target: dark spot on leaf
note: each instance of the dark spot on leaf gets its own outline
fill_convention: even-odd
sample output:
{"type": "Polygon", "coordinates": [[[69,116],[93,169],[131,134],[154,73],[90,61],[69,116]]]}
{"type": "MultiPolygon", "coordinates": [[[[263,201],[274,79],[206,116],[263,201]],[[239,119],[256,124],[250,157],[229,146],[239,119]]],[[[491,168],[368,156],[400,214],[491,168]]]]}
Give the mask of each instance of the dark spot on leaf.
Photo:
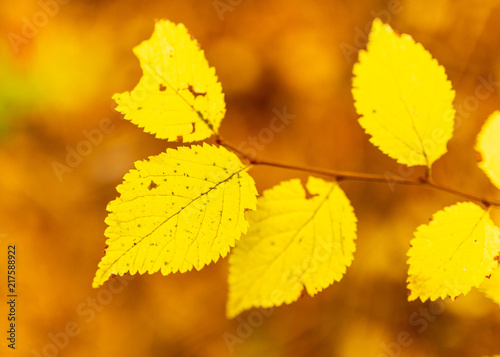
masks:
{"type": "Polygon", "coordinates": [[[483,160],[481,153],[477,152],[476,153],[476,158],[477,162],[482,162],[483,160]]]}
{"type": "Polygon", "coordinates": [[[196,98],[199,96],[205,96],[206,94],[206,92],[196,92],[196,91],[191,84],[190,86],[189,84],[188,88],[189,92],[196,98]]]}
{"type": "Polygon", "coordinates": [[[142,107],[139,107],[136,109],[141,110],[142,110],[142,107]]]}
{"type": "Polygon", "coordinates": [[[150,185],[148,187],[149,191],[150,190],[157,188],[159,186],[152,180],[151,179],[150,185]]]}
{"type": "Polygon", "coordinates": [[[161,85],[160,83],[159,90],[162,92],[166,90],[166,85],[165,87],[162,83],[161,85]]]}

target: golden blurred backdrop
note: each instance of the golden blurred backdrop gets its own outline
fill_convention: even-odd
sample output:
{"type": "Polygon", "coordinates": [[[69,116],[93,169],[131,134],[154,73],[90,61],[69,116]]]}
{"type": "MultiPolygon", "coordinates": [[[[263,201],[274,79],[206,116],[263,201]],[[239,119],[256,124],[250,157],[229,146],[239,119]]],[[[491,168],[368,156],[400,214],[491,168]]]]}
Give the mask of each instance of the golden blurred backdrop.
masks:
{"type": "MultiPolygon", "coordinates": [[[[451,303],[407,302],[406,254],[413,231],[436,211],[461,199],[454,196],[421,188],[393,187],[388,184],[342,182],[359,218],[357,246],[354,261],[342,280],[317,295],[263,314],[250,311],[231,321],[225,318],[227,258],[198,271],[164,277],[159,274],[136,276],[93,290],[90,284],[103,254],[106,204],[117,196],[115,188],[134,162],[174,146],[143,132],[115,112],[111,94],[132,89],[142,74],[131,48],[151,36],[155,19],[163,18],[184,23],[203,48],[209,61],[216,69],[225,92],[228,111],[221,128],[222,135],[237,144],[251,146],[261,158],[297,164],[361,172],[419,176],[424,171],[402,168],[371,145],[358,123],[350,90],[352,69],[359,49],[364,47],[371,21],[377,16],[421,42],[444,67],[456,91],[457,126],[447,154],[435,164],[434,175],[438,181],[499,199],[500,195],[476,166],[474,140],[487,115],[500,108],[500,0],[378,0],[344,1],[161,0],[148,1],[20,0],[0,3],[0,264],[2,301],[6,300],[6,257],[8,244],[17,244],[17,341],[15,351],[7,348],[8,304],[1,303],[1,355],[36,356],[348,356],[480,356],[500,353],[500,308],[476,291],[451,303]],[[266,128],[277,111],[296,115],[285,129],[253,144],[261,129],[266,128]],[[476,88],[490,84],[487,98],[477,99],[476,88]]],[[[260,193],[285,179],[307,177],[301,173],[272,168],[256,168],[251,171],[260,193]]],[[[500,224],[500,214],[493,217],[500,224]]]]}

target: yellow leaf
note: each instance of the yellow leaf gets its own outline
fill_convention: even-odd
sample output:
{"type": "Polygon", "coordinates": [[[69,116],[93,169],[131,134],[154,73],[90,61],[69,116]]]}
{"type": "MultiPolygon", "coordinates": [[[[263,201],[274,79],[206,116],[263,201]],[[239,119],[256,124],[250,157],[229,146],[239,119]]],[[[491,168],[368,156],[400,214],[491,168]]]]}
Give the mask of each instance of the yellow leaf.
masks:
{"type": "Polygon", "coordinates": [[[496,268],[492,273],[490,277],[484,280],[482,284],[480,285],[479,290],[485,294],[489,298],[499,305],[500,305],[500,270],[497,266],[496,268]]]}
{"type": "Polygon", "coordinates": [[[493,112],[484,125],[478,137],[476,149],[481,155],[481,160],[478,165],[486,174],[497,188],[500,189],[500,115],[500,111],[493,112]]]}
{"type": "Polygon", "coordinates": [[[374,19],[366,52],[362,50],[359,54],[359,62],[354,66],[353,93],[357,113],[362,116],[359,120],[360,124],[371,137],[370,141],[386,154],[400,163],[410,166],[419,165],[430,167],[433,162],[447,152],[446,145],[452,134],[455,111],[452,104],[455,94],[444,70],[424,47],[407,34],[397,35],[389,25],[384,24],[378,19],[374,19]]]}
{"type": "Polygon", "coordinates": [[[423,301],[449,297],[453,298],[469,292],[471,288],[479,286],[483,281],[497,265],[495,258],[498,254],[500,249],[499,229],[493,223],[488,212],[472,202],[466,202],[450,206],[434,214],[430,223],[418,227],[411,242],[411,247],[408,253],[409,274],[408,285],[410,292],[409,301],[419,298],[423,301]]]}
{"type": "Polygon", "coordinates": [[[181,147],[176,150],[170,148],[164,153],[135,163],[136,168],[125,175],[124,181],[117,189],[121,196],[109,203],[107,208],[109,212],[106,222],[109,226],[105,232],[108,246],[93,282],[94,287],[100,286],[113,274],[153,273],[159,271],[164,275],[177,271],[185,272],[195,268],[199,270],[206,265],[223,257],[247,229],[248,225],[244,215],[246,209],[256,209],[256,191],[253,179],[246,173],[247,167],[242,164],[238,157],[224,148],[204,144],[203,146],[181,147]]]}
{"type": "Polygon", "coordinates": [[[308,200],[300,180],[296,179],[284,182],[264,192],[263,197],[258,199],[256,211],[249,214],[250,227],[248,234],[238,242],[229,259],[229,298],[227,306],[227,315],[231,318],[252,307],[269,307],[292,303],[298,299],[304,287],[311,296],[327,287],[335,281],[339,281],[352,261],[355,249],[356,227],[356,219],[351,204],[337,183],[326,182],[318,178],[310,177],[307,184],[307,190],[314,196],[308,200]]]}
{"type": "Polygon", "coordinates": [[[173,141],[181,137],[184,142],[190,142],[205,139],[217,133],[221,121],[225,114],[225,104],[221,86],[213,68],[209,66],[203,52],[196,41],[192,39],[184,25],[162,20],[157,22],[152,37],[134,48],[134,52],[139,60],[143,71],[143,75],[136,87],[130,92],[116,94],[112,97],[118,104],[116,109],[135,124],[159,138],[173,141]]]}

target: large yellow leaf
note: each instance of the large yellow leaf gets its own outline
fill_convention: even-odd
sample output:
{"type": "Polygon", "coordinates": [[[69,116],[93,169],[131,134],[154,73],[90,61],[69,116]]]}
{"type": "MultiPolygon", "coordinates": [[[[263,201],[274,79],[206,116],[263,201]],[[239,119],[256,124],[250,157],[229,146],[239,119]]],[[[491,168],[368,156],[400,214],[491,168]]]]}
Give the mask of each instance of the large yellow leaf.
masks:
{"type": "Polygon", "coordinates": [[[493,112],[484,125],[478,137],[476,149],[481,155],[481,161],[479,162],[479,166],[491,180],[498,189],[500,189],[500,115],[500,111],[493,112]]]}
{"type": "Polygon", "coordinates": [[[362,50],[359,54],[359,62],[354,66],[353,93],[357,113],[362,116],[359,120],[360,124],[371,137],[370,141],[387,155],[408,166],[423,165],[428,167],[447,151],[446,145],[452,134],[455,111],[452,104],[455,94],[447,78],[444,70],[423,46],[415,41],[407,34],[397,35],[389,25],[384,24],[378,19],[374,19],[366,52],[362,50]]]}
{"type": "Polygon", "coordinates": [[[123,114],[135,124],[159,138],[172,141],[182,137],[183,142],[190,142],[207,138],[217,133],[221,121],[225,114],[225,104],[221,86],[213,69],[208,63],[196,40],[192,39],[184,25],[162,20],[157,22],[152,37],[134,48],[134,52],[139,60],[143,71],[143,75],[136,87],[130,92],[116,94],[112,97],[118,104],[116,109],[123,114]]]}
{"type": "Polygon", "coordinates": [[[485,294],[489,298],[499,305],[500,305],[500,269],[497,267],[488,278],[484,280],[482,284],[480,285],[479,290],[485,294]]]}
{"type": "Polygon", "coordinates": [[[356,227],[356,218],[349,200],[337,184],[310,177],[306,188],[313,197],[307,200],[305,190],[298,179],[284,182],[264,192],[263,197],[258,199],[256,211],[249,214],[250,227],[248,234],[238,242],[229,259],[229,298],[227,306],[227,317],[234,317],[244,310],[254,307],[270,307],[292,302],[298,299],[304,287],[311,296],[327,287],[335,281],[339,281],[352,261],[355,249],[356,227]]]}
{"type": "Polygon", "coordinates": [[[462,294],[466,294],[473,287],[478,287],[497,265],[495,258],[499,253],[500,247],[499,230],[494,224],[489,216],[489,213],[474,203],[467,202],[449,206],[434,214],[431,223],[419,226],[411,243],[411,247],[408,253],[409,274],[408,285],[410,292],[409,300],[420,298],[423,302],[429,298],[433,300],[448,297],[454,298],[462,294]]]}
{"type": "Polygon", "coordinates": [[[99,264],[99,268],[93,283],[94,287],[100,286],[113,274],[156,272],[160,270],[163,275],[178,271],[185,272],[193,268],[200,269],[211,262],[225,256],[229,250],[247,229],[248,224],[244,217],[245,209],[255,209],[257,192],[253,180],[246,172],[247,167],[242,164],[238,157],[224,148],[204,144],[203,146],[181,147],[176,150],[170,148],[166,152],[135,163],[136,168],[125,175],[123,183],[116,188],[121,195],[106,207],[110,213],[106,220],[108,227],[104,235],[108,236],[106,254],[99,264]]]}

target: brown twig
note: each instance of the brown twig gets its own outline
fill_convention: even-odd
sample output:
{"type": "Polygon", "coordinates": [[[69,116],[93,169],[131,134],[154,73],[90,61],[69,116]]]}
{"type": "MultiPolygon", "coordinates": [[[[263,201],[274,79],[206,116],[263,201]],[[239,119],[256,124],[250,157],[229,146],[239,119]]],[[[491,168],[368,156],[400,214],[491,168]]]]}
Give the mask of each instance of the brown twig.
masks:
{"type": "Polygon", "coordinates": [[[436,182],[431,179],[427,173],[425,177],[413,178],[394,177],[388,178],[382,175],[341,171],[328,169],[295,165],[258,159],[239,150],[222,138],[218,136],[217,143],[240,156],[240,157],[249,161],[251,165],[258,166],[268,166],[298,171],[330,177],[334,178],[337,182],[344,181],[357,181],[374,182],[416,186],[431,188],[438,191],[450,193],[482,204],[487,207],[492,206],[500,206],[500,201],[480,196],[476,194],[467,192],[460,189],[444,185],[436,182]]]}

